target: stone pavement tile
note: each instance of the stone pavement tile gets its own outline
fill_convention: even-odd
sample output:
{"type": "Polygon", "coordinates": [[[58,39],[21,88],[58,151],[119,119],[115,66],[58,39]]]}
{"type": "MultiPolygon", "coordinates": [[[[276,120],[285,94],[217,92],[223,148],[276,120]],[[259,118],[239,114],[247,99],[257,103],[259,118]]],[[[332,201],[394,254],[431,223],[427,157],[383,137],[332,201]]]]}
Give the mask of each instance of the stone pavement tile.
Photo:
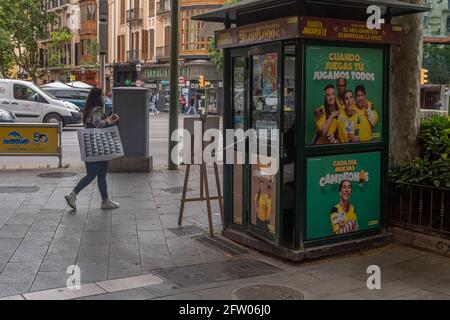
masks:
{"type": "Polygon", "coordinates": [[[180,212],[180,208],[176,205],[160,205],[162,206],[158,206],[158,211],[160,215],[170,215],[168,214],[178,215],[180,212]]]}
{"type": "Polygon", "coordinates": [[[137,219],[153,219],[158,218],[159,220],[159,214],[157,210],[158,209],[151,209],[147,210],[135,210],[134,212],[137,219]]]}
{"type": "Polygon", "coordinates": [[[132,208],[135,210],[139,210],[143,209],[144,210],[153,209],[157,209],[157,207],[154,201],[133,201],[132,208]]]}
{"type": "Polygon", "coordinates": [[[75,265],[76,259],[76,255],[71,255],[73,256],[68,256],[58,257],[50,256],[43,261],[39,269],[40,272],[65,272],[69,266],[75,265]]]}
{"type": "Polygon", "coordinates": [[[138,276],[142,274],[141,267],[130,263],[126,263],[119,266],[120,265],[114,264],[109,266],[108,273],[108,279],[117,279],[129,277],[138,276]]]}
{"type": "Polygon", "coordinates": [[[44,291],[40,291],[29,293],[22,295],[28,300],[66,300],[79,298],[89,296],[98,295],[106,292],[94,284],[85,284],[81,285],[81,290],[71,290],[66,287],[62,288],[48,290],[44,291]]]}
{"type": "Polygon", "coordinates": [[[140,253],[142,266],[142,270],[147,271],[164,268],[172,267],[172,262],[169,250],[166,245],[149,245],[145,244],[140,246],[140,253]]]}
{"type": "Polygon", "coordinates": [[[366,285],[366,281],[361,281],[349,276],[338,276],[333,280],[326,280],[328,281],[321,280],[302,284],[301,288],[309,291],[316,294],[322,295],[326,294],[328,295],[332,295],[356,289],[363,288],[367,289],[366,285]]]}
{"type": "Polygon", "coordinates": [[[350,259],[346,261],[335,261],[327,263],[323,263],[315,265],[311,265],[307,267],[300,267],[304,272],[316,278],[324,281],[335,280],[341,277],[356,277],[357,280],[360,275],[367,275],[366,271],[368,266],[366,262],[365,262],[360,259],[350,259]]]}
{"type": "Polygon", "coordinates": [[[162,226],[161,222],[159,218],[155,218],[153,219],[138,219],[136,220],[137,230],[140,231],[162,231],[162,226]]]}
{"type": "Polygon", "coordinates": [[[322,298],[320,299],[327,300],[367,300],[367,299],[352,292],[344,292],[336,294],[325,296],[322,298]]]}
{"type": "Polygon", "coordinates": [[[406,269],[420,273],[427,274],[433,274],[437,269],[444,270],[442,265],[448,264],[449,258],[442,256],[436,255],[431,253],[427,253],[419,257],[398,263],[397,265],[406,269]]]}
{"type": "Polygon", "coordinates": [[[158,298],[152,299],[155,300],[184,300],[188,301],[207,300],[202,296],[199,295],[199,294],[192,292],[188,292],[190,293],[185,293],[172,295],[158,298]]]}
{"type": "Polygon", "coordinates": [[[97,261],[89,262],[77,261],[76,264],[81,270],[81,279],[82,283],[90,283],[94,282],[107,280],[108,276],[108,262],[103,262],[97,261]]]}
{"type": "Polygon", "coordinates": [[[418,291],[399,296],[394,299],[398,300],[450,300],[450,296],[440,292],[431,291],[427,290],[420,290],[418,291]]]}
{"type": "MultiPolygon", "coordinates": [[[[405,281],[406,278],[410,277],[414,278],[418,275],[416,273],[407,269],[400,267],[397,265],[391,265],[384,267],[380,267],[381,271],[381,278],[383,282],[386,281],[401,280],[405,281]]],[[[357,273],[350,275],[360,280],[366,281],[369,275],[365,272],[367,271],[365,269],[364,272],[357,273]]]]}
{"type": "Polygon", "coordinates": [[[71,275],[62,270],[58,272],[38,272],[31,288],[30,292],[40,291],[64,287],[67,285],[67,280],[71,275]]]}
{"type": "Polygon", "coordinates": [[[37,274],[40,264],[40,262],[27,262],[25,263],[8,263],[3,271],[0,275],[0,283],[29,283],[33,281],[36,274],[37,274]]]}
{"type": "Polygon", "coordinates": [[[350,291],[353,293],[363,297],[366,299],[375,300],[385,300],[394,299],[400,296],[416,292],[421,288],[409,284],[400,280],[393,280],[395,281],[382,282],[381,286],[381,290],[370,290],[365,286],[362,288],[350,291]]]}
{"type": "Polygon", "coordinates": [[[198,264],[202,263],[202,259],[195,243],[194,240],[189,240],[185,239],[181,242],[179,238],[168,238],[167,243],[172,260],[173,266],[184,266],[189,265],[198,264]]]}
{"type": "Polygon", "coordinates": [[[164,232],[160,231],[139,231],[138,234],[139,241],[140,245],[146,244],[149,245],[166,245],[166,240],[164,236],[164,232]]]}
{"type": "Polygon", "coordinates": [[[82,240],[81,241],[81,245],[90,245],[88,244],[95,245],[109,245],[111,234],[109,231],[97,231],[99,232],[93,231],[85,231],[83,234],[82,240]]]}
{"type": "MultiPolygon", "coordinates": [[[[178,227],[178,218],[180,218],[176,215],[162,215],[161,217],[160,215],[161,222],[164,229],[178,227]]],[[[186,222],[185,222],[184,225],[191,224],[186,222]]]]}
{"type": "Polygon", "coordinates": [[[96,262],[100,263],[107,262],[109,258],[109,247],[107,246],[102,246],[104,245],[98,246],[91,245],[87,246],[81,246],[77,257],[77,262],[96,262]]]}
{"type": "Polygon", "coordinates": [[[29,228],[29,226],[18,226],[14,225],[10,226],[11,225],[4,225],[0,230],[0,239],[20,239],[24,238],[29,228]]]}
{"type": "Polygon", "coordinates": [[[115,301],[128,300],[146,300],[151,299],[156,296],[143,288],[135,288],[137,289],[124,290],[124,291],[109,293],[98,295],[81,298],[76,300],[111,300],[115,301]]]}
{"type": "Polygon", "coordinates": [[[78,214],[70,213],[69,213],[64,215],[60,223],[61,226],[67,226],[80,225],[84,225],[86,222],[87,218],[87,214],[82,214],[76,213],[78,214]]]}
{"type": "Polygon", "coordinates": [[[23,213],[16,213],[13,217],[8,220],[7,224],[11,226],[15,225],[22,226],[31,226],[34,222],[38,214],[37,213],[33,214],[23,213]]]}
{"type": "Polygon", "coordinates": [[[27,283],[16,283],[0,284],[0,297],[7,297],[20,294],[27,293],[29,290],[32,284],[31,282],[27,283]]]}
{"type": "Polygon", "coordinates": [[[48,246],[28,246],[22,245],[20,246],[19,246],[15,253],[12,257],[10,261],[11,262],[42,262],[45,256],[48,249],[48,246]]]}
{"type": "Polygon", "coordinates": [[[133,192],[131,195],[133,200],[144,201],[152,201],[154,200],[153,196],[151,192],[133,192]]]}
{"type": "Polygon", "coordinates": [[[162,279],[152,274],[148,274],[144,275],[135,277],[120,279],[97,282],[96,284],[107,292],[114,292],[127,290],[131,289],[147,287],[148,286],[159,285],[163,283],[162,279]]]}
{"type": "Polygon", "coordinates": [[[0,262],[5,263],[7,263],[16,250],[19,246],[21,242],[21,239],[0,239],[0,262]]]}
{"type": "Polygon", "coordinates": [[[7,300],[12,301],[16,301],[25,300],[25,298],[21,295],[16,295],[7,297],[3,298],[0,298],[0,300],[7,301],[7,300]]]}
{"type": "Polygon", "coordinates": [[[162,284],[154,285],[144,288],[156,296],[159,297],[174,295],[180,293],[181,287],[169,282],[165,281],[164,280],[162,284]]]}
{"type": "Polygon", "coordinates": [[[446,281],[435,285],[431,288],[429,288],[435,291],[441,292],[445,294],[450,296],[450,281],[446,281]]]}

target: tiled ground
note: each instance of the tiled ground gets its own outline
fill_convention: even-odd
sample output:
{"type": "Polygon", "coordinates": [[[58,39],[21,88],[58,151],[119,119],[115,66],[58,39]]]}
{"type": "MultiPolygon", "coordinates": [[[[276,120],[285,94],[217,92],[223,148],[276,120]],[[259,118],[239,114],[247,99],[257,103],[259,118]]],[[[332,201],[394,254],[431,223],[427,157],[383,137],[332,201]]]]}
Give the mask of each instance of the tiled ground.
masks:
{"type": "MultiPolygon", "coordinates": [[[[289,263],[251,251],[241,256],[233,257],[204,245],[189,236],[178,237],[167,229],[177,227],[180,193],[174,194],[167,189],[182,186],[184,171],[157,171],[150,174],[109,174],[110,191],[114,199],[121,203],[121,209],[110,211],[100,211],[100,199],[96,186],[92,185],[80,194],[76,213],[67,208],[63,195],[69,192],[81,176],[80,172],[72,178],[46,179],[38,177],[39,171],[0,172],[0,186],[40,186],[38,193],[0,193],[0,298],[12,296],[16,299],[35,299],[45,297],[65,297],[87,299],[233,299],[235,290],[250,284],[278,284],[299,290],[306,299],[450,299],[450,259],[396,244],[392,244],[382,248],[365,251],[299,264],[289,263]],[[232,261],[237,259],[252,259],[265,262],[280,269],[275,273],[259,276],[255,273],[243,278],[235,279],[223,275],[224,263],[212,264],[216,262],[232,261]],[[80,292],[52,291],[45,290],[66,287],[67,267],[74,264],[80,266],[82,283],[87,284],[80,292]],[[366,282],[368,276],[366,272],[368,265],[379,265],[382,272],[382,289],[373,291],[367,289],[366,282]],[[198,266],[186,270],[187,284],[164,278],[168,268],[176,268],[186,266],[198,266]],[[151,274],[161,278],[161,283],[129,287],[139,275],[151,274]],[[103,284],[104,280],[130,278],[118,283],[103,284]],[[210,277],[212,281],[195,281],[195,277],[210,277]],[[199,275],[191,270],[206,270],[199,275]]],[[[185,214],[185,225],[195,224],[206,230],[207,220],[205,204],[192,203],[187,206],[185,214]]],[[[190,180],[191,196],[199,196],[199,179],[197,171],[190,180]]],[[[220,225],[219,206],[214,202],[215,221],[220,225]]],[[[218,224],[215,231],[221,231],[218,224]]]]}
{"type": "MultiPolygon", "coordinates": [[[[165,189],[182,185],[184,172],[159,171],[147,175],[133,174],[110,174],[108,183],[112,197],[122,205],[120,209],[109,211],[100,210],[100,200],[96,185],[91,185],[78,196],[78,209],[75,213],[67,207],[63,196],[71,190],[83,174],[78,174],[73,178],[49,179],[40,178],[37,171],[1,172],[0,186],[39,186],[40,190],[36,193],[25,194],[15,193],[0,193],[0,297],[31,291],[37,291],[65,286],[67,277],[66,270],[69,265],[78,265],[82,271],[82,282],[87,283],[105,280],[135,276],[147,273],[155,269],[227,259],[223,253],[215,251],[188,237],[179,238],[166,228],[177,227],[177,223],[181,194],[172,194],[165,189]]],[[[190,203],[185,210],[185,225],[207,223],[206,206],[198,203],[190,203]]],[[[190,181],[193,196],[198,196],[199,179],[195,171],[190,181]]],[[[218,205],[214,202],[213,209],[215,213],[219,213],[218,205]]],[[[216,191],[211,184],[211,190],[216,191]]],[[[220,226],[215,227],[220,232],[220,226]]]]}

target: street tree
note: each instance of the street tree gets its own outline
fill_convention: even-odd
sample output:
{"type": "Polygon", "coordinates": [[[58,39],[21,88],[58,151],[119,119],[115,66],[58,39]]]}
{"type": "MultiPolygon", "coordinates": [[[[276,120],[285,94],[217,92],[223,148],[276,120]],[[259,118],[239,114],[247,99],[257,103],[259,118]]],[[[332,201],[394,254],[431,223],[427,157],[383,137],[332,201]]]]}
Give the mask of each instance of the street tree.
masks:
{"type": "MultiPolygon", "coordinates": [[[[420,79],[420,71],[422,67],[423,19],[423,14],[415,14],[394,18],[392,19],[392,23],[402,26],[402,42],[400,46],[391,46],[391,68],[390,91],[390,166],[396,166],[414,160],[419,154],[419,147],[417,138],[419,133],[420,79]]],[[[423,0],[413,0],[412,3],[423,4],[423,0]]],[[[410,3],[410,0],[401,0],[401,1],[410,3]]]]}
{"type": "Polygon", "coordinates": [[[55,13],[47,12],[46,7],[47,0],[0,0],[0,29],[5,31],[10,36],[11,46],[10,50],[16,65],[22,68],[33,80],[36,83],[39,76],[39,50],[38,41],[48,38],[47,28],[50,24],[54,24],[56,20],[55,13]]]}
{"type": "Polygon", "coordinates": [[[0,76],[3,78],[10,78],[12,69],[14,65],[14,58],[12,53],[14,49],[11,43],[11,36],[6,30],[0,29],[0,76]]]}

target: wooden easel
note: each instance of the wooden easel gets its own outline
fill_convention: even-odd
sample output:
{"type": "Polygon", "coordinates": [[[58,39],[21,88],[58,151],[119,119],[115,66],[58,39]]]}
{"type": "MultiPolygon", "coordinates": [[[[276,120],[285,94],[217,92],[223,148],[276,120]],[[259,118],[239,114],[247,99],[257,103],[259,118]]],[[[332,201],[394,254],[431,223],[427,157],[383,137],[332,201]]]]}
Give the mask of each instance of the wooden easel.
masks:
{"type": "MultiPolygon", "coordinates": [[[[207,169],[207,165],[204,161],[203,154],[202,155],[202,162],[203,163],[199,164],[200,168],[200,198],[187,198],[187,194],[189,181],[190,172],[192,164],[187,164],[183,190],[181,204],[179,219],[179,226],[182,226],[183,220],[184,209],[187,202],[201,202],[206,201],[207,203],[208,219],[210,235],[214,236],[213,218],[212,213],[211,204],[211,200],[218,200],[219,204],[222,221],[223,222],[224,215],[223,206],[223,198],[220,183],[220,179],[218,167],[217,163],[214,163],[215,178],[216,182],[216,186],[218,194],[217,196],[211,197],[209,189],[207,169]]],[[[202,126],[202,153],[205,147],[205,143],[203,142],[204,130],[206,122],[206,116],[201,116],[202,126]]],[[[195,141],[191,140],[191,147],[192,147],[195,141]]],[[[192,155],[190,159],[193,159],[192,155]]],[[[193,148],[190,150],[194,150],[193,148]]]]}

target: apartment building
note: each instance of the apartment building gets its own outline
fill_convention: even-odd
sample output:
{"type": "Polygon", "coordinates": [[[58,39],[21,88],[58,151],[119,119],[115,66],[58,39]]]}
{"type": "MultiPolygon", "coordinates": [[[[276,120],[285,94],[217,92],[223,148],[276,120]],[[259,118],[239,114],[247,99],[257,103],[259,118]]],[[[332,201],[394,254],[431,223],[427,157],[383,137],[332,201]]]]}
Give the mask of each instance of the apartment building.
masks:
{"type": "MultiPolygon", "coordinates": [[[[171,41],[171,0],[114,0],[109,2],[109,42],[107,79],[110,87],[121,86],[133,86],[138,79],[144,81],[146,86],[159,95],[159,108],[163,109],[168,99],[169,91],[169,65],[171,41]],[[141,65],[142,69],[139,73],[136,68],[137,65],[141,65]]],[[[207,48],[208,36],[203,35],[204,22],[192,21],[191,17],[203,12],[223,6],[224,0],[180,0],[180,74],[186,78],[186,86],[181,88],[181,92],[189,99],[200,101],[205,98],[205,90],[198,86],[199,75],[203,75],[210,84],[208,95],[208,101],[203,101],[204,105],[211,105],[212,111],[218,112],[222,82],[222,75],[209,60],[207,48]]]]}
{"type": "Polygon", "coordinates": [[[40,43],[40,65],[43,76],[43,83],[54,81],[68,82],[71,76],[75,76],[75,79],[94,85],[99,84],[99,75],[97,63],[97,56],[91,48],[96,45],[90,42],[97,42],[98,14],[98,5],[97,0],[47,0],[47,10],[55,13],[57,18],[57,23],[48,27],[48,38],[40,43]],[[51,31],[65,30],[71,33],[72,37],[71,41],[60,48],[59,60],[56,66],[54,61],[50,64],[49,54],[49,46],[51,42],[51,31]]]}

